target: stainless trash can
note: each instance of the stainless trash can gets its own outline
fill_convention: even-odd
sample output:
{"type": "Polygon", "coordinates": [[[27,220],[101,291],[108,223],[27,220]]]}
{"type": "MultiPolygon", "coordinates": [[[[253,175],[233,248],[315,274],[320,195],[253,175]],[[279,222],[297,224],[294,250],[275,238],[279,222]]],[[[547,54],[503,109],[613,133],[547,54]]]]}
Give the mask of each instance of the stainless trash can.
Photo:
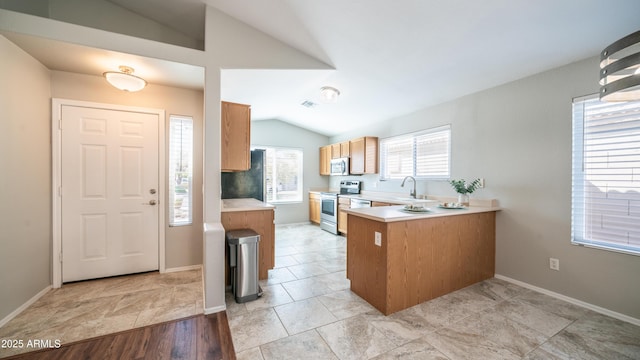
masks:
{"type": "Polygon", "coordinates": [[[259,252],[258,243],[261,237],[254,230],[246,229],[229,231],[226,234],[226,238],[229,248],[229,265],[230,267],[232,291],[237,303],[242,303],[254,300],[263,294],[258,282],[258,268],[259,252]]]}

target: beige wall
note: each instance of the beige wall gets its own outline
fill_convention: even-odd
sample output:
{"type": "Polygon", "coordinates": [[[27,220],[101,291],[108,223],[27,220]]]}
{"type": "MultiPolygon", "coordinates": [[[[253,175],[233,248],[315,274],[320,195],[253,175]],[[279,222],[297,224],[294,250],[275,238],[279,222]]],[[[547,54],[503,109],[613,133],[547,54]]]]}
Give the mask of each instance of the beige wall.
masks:
{"type": "MultiPolygon", "coordinates": [[[[363,135],[390,136],[446,124],[452,125],[452,178],[466,178],[485,177],[487,186],[472,195],[482,198],[497,198],[503,210],[497,214],[497,228],[496,273],[623,314],[640,319],[640,286],[637,278],[640,273],[640,257],[571,245],[571,106],[573,98],[598,92],[598,59],[594,57],[439,105],[359,131],[333,138],[332,142],[363,135]],[[549,257],[560,259],[560,272],[549,269],[549,257]]],[[[456,195],[450,186],[444,181],[418,181],[418,194],[456,195]]],[[[363,176],[365,189],[404,192],[399,181],[379,182],[378,176],[363,176]]]]}
{"type": "Polygon", "coordinates": [[[50,91],[50,74],[47,69],[4,37],[0,36],[0,232],[0,309],[1,320],[51,284],[51,210],[50,91]]]}
{"type": "MultiPolygon", "coordinates": [[[[196,190],[193,195],[193,207],[194,213],[192,225],[166,228],[166,267],[171,268],[202,264],[202,197],[198,189],[202,189],[202,167],[203,91],[183,89],[150,84],[142,91],[134,93],[129,93],[118,90],[109,85],[102,76],[93,76],[57,71],[51,71],[51,97],[58,98],[131,106],[164,109],[166,114],[165,125],[168,139],[168,119],[170,115],[182,115],[194,117],[194,159],[193,189],[196,190]]],[[[168,224],[168,209],[165,208],[166,223],[168,224]]]]}

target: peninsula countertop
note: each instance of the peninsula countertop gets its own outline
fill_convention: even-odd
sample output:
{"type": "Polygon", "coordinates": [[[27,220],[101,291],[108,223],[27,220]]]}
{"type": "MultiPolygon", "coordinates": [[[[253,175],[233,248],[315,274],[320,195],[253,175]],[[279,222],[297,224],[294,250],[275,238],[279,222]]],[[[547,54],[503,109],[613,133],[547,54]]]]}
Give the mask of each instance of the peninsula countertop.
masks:
{"type": "Polygon", "coordinates": [[[382,222],[407,221],[425,219],[437,217],[462,215],[495,211],[499,211],[500,207],[491,206],[487,207],[475,206],[466,207],[461,209],[451,209],[441,208],[436,205],[428,207],[428,211],[424,212],[412,212],[404,210],[404,205],[395,205],[393,206],[367,207],[361,208],[343,209],[348,214],[358,216],[372,220],[382,222]]]}
{"type": "Polygon", "coordinates": [[[227,212],[250,211],[255,211],[275,209],[275,206],[252,198],[236,198],[234,199],[222,199],[222,203],[221,212],[227,212]]]}

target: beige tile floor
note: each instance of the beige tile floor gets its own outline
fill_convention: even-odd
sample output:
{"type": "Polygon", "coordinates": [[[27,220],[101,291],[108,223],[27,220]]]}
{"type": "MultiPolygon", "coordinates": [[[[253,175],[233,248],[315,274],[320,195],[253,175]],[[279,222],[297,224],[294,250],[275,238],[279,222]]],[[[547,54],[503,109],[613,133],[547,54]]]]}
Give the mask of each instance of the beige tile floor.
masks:
{"type": "Polygon", "coordinates": [[[330,235],[312,224],[276,227],[276,267],[261,284],[265,292],[261,299],[239,305],[227,293],[227,310],[234,344],[239,360],[302,359],[598,359],[640,359],[640,327],[618,320],[494,278],[388,316],[383,315],[349,290],[349,282],[345,277],[345,237],[330,235]]]}
{"type": "MultiPolygon", "coordinates": [[[[160,274],[156,272],[124,276],[66,284],[59,288],[50,291],[11,321],[0,328],[0,339],[21,339],[25,342],[36,339],[53,341],[58,340],[63,344],[102,335],[199,314],[203,312],[202,287],[202,275],[200,270],[160,274]]],[[[0,358],[23,352],[34,350],[25,346],[21,349],[0,349],[0,358]]]]}

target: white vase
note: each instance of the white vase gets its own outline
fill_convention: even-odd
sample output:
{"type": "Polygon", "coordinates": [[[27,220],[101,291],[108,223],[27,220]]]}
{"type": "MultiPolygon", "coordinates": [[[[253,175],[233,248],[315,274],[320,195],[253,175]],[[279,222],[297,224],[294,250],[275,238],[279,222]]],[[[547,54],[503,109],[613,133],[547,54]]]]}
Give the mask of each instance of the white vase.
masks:
{"type": "Polygon", "coordinates": [[[464,206],[469,206],[469,194],[458,194],[458,203],[462,204],[464,206]]]}

